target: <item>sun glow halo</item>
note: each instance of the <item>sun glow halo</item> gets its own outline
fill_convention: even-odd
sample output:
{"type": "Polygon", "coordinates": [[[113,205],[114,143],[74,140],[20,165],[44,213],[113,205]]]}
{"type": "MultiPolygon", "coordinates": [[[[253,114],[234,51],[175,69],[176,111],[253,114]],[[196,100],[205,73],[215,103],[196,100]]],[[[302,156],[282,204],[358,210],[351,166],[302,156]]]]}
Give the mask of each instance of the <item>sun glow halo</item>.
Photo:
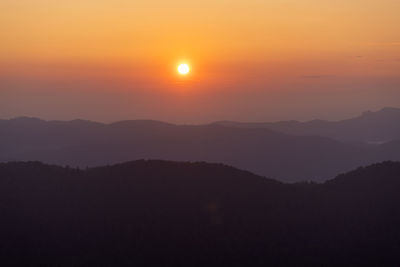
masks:
{"type": "Polygon", "coordinates": [[[178,70],[179,74],[183,75],[187,75],[189,73],[190,69],[189,65],[187,64],[181,64],[178,66],[178,70]]]}

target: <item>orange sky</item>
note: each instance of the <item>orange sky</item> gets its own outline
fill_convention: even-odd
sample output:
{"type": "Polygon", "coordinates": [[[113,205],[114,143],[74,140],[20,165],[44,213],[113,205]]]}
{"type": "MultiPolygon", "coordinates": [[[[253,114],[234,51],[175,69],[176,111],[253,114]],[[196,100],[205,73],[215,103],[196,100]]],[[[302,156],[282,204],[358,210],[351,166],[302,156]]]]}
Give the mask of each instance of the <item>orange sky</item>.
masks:
{"type": "Polygon", "coordinates": [[[333,118],[355,113],[364,109],[400,104],[400,100],[395,102],[400,76],[400,0],[338,0],[332,1],[310,0],[205,0],[201,1],[163,0],[57,0],[0,0],[0,100],[2,117],[24,115],[67,118],[75,116],[99,120],[112,120],[128,118],[150,118],[181,122],[200,122],[221,119],[261,120],[288,118],[298,114],[300,119],[319,117],[333,118]],[[176,75],[176,65],[183,61],[188,62],[193,70],[186,78],[176,75]],[[346,113],[335,105],[324,105],[328,95],[347,105],[346,113]],[[51,103],[61,102],[67,95],[78,107],[74,109],[51,103]],[[94,106],[122,108],[113,113],[90,109],[92,102],[94,106]],[[184,116],[179,109],[187,110],[184,116]],[[99,99],[93,100],[94,93],[99,99]],[[285,104],[278,107],[276,102],[285,104]],[[236,108],[241,107],[241,114],[236,108]]]}

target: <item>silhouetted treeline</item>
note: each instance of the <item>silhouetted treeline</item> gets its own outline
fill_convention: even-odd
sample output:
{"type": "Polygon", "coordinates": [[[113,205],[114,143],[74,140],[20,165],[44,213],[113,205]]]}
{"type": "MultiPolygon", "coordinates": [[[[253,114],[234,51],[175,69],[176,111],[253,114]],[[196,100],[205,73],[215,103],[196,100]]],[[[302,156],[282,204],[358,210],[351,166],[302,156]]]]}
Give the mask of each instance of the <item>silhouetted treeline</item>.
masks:
{"type": "Polygon", "coordinates": [[[219,164],[166,162],[141,160],[117,165],[83,170],[46,165],[37,162],[0,164],[0,266],[20,265],[27,266],[357,266],[398,266],[400,262],[400,163],[388,162],[377,164],[341,175],[325,184],[306,183],[296,184],[285,184],[219,164]]]}

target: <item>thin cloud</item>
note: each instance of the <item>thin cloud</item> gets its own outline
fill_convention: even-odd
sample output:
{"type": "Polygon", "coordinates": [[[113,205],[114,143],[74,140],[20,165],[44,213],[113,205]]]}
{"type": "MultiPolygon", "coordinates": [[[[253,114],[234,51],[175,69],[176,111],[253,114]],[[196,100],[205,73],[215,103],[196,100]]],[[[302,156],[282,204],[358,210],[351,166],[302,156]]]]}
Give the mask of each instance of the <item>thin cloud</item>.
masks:
{"type": "Polygon", "coordinates": [[[400,46],[400,42],[380,42],[376,43],[368,43],[365,45],[374,46],[400,46]]]}
{"type": "Polygon", "coordinates": [[[300,78],[305,79],[319,79],[326,78],[335,77],[332,75],[304,75],[300,76],[300,78]]]}

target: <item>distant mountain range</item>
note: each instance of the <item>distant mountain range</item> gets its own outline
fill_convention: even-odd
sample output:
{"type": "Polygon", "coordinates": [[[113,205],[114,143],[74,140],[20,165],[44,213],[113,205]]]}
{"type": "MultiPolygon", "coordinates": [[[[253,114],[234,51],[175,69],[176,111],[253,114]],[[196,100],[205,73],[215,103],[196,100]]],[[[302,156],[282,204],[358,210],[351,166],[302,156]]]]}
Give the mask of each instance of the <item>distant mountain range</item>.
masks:
{"type": "Polygon", "coordinates": [[[293,121],[289,121],[258,123],[245,123],[226,121],[215,123],[217,124],[231,127],[252,128],[265,128],[292,135],[307,136],[322,136],[331,138],[342,141],[347,141],[359,143],[379,144],[400,139],[400,108],[385,108],[376,112],[365,112],[360,116],[355,118],[339,121],[334,121],[314,120],[306,122],[293,121]]]}
{"type": "Polygon", "coordinates": [[[0,164],[0,237],[0,266],[7,266],[354,266],[399,266],[400,240],[400,163],[386,162],[355,170],[322,184],[305,183],[295,184],[286,184],[219,164],[166,162],[141,160],[117,165],[84,170],[46,165],[37,162],[0,164]]]}
{"type": "Polygon", "coordinates": [[[375,113],[366,113],[361,117],[340,122],[330,122],[316,121],[307,123],[293,122],[286,122],[266,124],[218,123],[198,126],[184,125],[176,125],[154,121],[124,121],[108,124],[80,120],[70,121],[45,121],[33,118],[20,118],[8,120],[0,120],[0,160],[39,160],[47,163],[85,167],[89,167],[141,159],[156,159],[182,161],[202,161],[222,163],[285,181],[299,181],[306,180],[323,181],[362,165],[388,160],[400,160],[400,141],[399,127],[400,111],[395,109],[385,109],[375,113]],[[380,145],[359,145],[364,142],[378,142],[390,141],[380,145]],[[271,129],[266,128],[269,124],[271,129]]]}

